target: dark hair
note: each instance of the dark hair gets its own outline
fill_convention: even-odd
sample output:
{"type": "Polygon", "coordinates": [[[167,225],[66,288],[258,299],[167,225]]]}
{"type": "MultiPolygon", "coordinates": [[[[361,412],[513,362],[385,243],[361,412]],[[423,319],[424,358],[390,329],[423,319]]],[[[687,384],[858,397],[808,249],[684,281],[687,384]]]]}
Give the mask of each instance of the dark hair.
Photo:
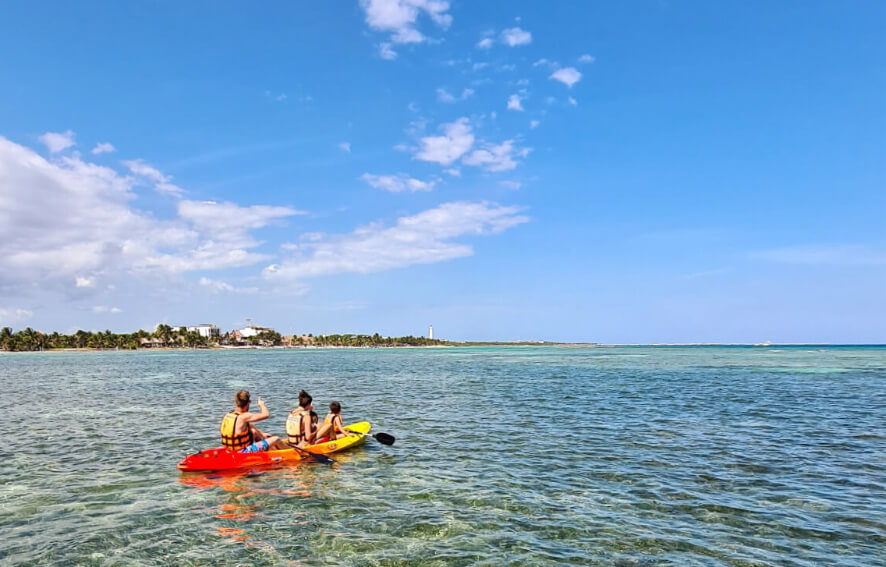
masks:
{"type": "Polygon", "coordinates": [[[237,392],[234,399],[236,407],[241,408],[246,407],[250,402],[250,393],[246,390],[241,390],[237,392]]]}
{"type": "Polygon", "coordinates": [[[310,411],[310,416],[312,421],[317,420],[319,420],[318,414],[313,410],[310,411]]]}
{"type": "Polygon", "coordinates": [[[311,404],[312,398],[305,390],[301,390],[299,394],[299,406],[304,408],[311,404]]]}
{"type": "Polygon", "coordinates": [[[339,402],[335,401],[334,401],[330,403],[330,411],[335,414],[337,414],[341,412],[341,406],[339,402]]]}

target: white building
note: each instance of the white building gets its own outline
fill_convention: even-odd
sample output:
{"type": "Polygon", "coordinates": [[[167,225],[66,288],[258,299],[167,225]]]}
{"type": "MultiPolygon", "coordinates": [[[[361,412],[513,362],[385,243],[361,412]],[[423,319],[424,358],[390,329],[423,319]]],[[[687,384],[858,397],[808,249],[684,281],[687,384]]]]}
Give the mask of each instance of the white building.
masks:
{"type": "Polygon", "coordinates": [[[247,338],[256,336],[264,332],[274,331],[273,329],[260,326],[250,325],[239,330],[241,338],[247,338]]]}
{"type": "Polygon", "coordinates": [[[196,326],[191,326],[187,327],[187,332],[196,332],[201,336],[207,338],[215,338],[219,337],[220,333],[218,327],[212,324],[200,324],[196,326]]]}
{"type": "Polygon", "coordinates": [[[431,325],[429,325],[428,338],[432,340],[433,340],[434,336],[433,335],[433,326],[431,325]]]}

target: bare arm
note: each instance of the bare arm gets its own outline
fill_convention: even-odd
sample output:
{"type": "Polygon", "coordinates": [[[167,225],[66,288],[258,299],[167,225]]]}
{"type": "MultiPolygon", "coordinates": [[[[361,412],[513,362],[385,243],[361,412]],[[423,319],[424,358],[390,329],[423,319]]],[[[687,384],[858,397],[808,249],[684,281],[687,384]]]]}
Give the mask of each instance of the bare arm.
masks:
{"type": "Polygon", "coordinates": [[[258,398],[258,404],[260,409],[260,413],[250,413],[242,414],[243,421],[247,423],[255,423],[267,419],[269,416],[269,412],[265,404],[261,398],[258,398]]]}

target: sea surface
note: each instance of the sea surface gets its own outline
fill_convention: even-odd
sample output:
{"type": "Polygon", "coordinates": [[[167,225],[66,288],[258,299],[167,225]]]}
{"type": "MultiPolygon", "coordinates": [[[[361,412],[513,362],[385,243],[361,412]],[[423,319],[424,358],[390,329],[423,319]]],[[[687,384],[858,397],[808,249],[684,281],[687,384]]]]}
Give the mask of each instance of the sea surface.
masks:
{"type": "Polygon", "coordinates": [[[886,566],[886,348],[573,347],[482,348],[26,353],[0,354],[0,392],[6,441],[0,455],[0,565],[387,565],[886,566]],[[272,414],[260,427],[278,433],[301,388],[313,394],[318,412],[340,400],[346,423],[366,419],[398,440],[391,448],[370,440],[364,447],[337,456],[334,466],[311,463],[231,474],[179,474],[175,465],[184,455],[219,444],[218,425],[241,387],[266,400],[272,414]]]}

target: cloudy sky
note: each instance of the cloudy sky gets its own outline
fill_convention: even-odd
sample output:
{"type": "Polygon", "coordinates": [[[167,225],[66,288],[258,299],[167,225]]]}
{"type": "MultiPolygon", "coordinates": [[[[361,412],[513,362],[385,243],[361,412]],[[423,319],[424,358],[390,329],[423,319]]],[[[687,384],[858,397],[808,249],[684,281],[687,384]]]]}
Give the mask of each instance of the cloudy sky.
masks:
{"type": "Polygon", "coordinates": [[[886,76],[883,2],[699,2],[562,3],[420,0],[344,0],[332,2],[202,3],[8,2],[0,11],[0,323],[49,331],[151,329],[157,324],[214,323],[227,330],[251,320],[283,332],[424,334],[432,323],[440,336],[455,339],[535,339],[616,342],[765,341],[886,342],[886,76]]]}

